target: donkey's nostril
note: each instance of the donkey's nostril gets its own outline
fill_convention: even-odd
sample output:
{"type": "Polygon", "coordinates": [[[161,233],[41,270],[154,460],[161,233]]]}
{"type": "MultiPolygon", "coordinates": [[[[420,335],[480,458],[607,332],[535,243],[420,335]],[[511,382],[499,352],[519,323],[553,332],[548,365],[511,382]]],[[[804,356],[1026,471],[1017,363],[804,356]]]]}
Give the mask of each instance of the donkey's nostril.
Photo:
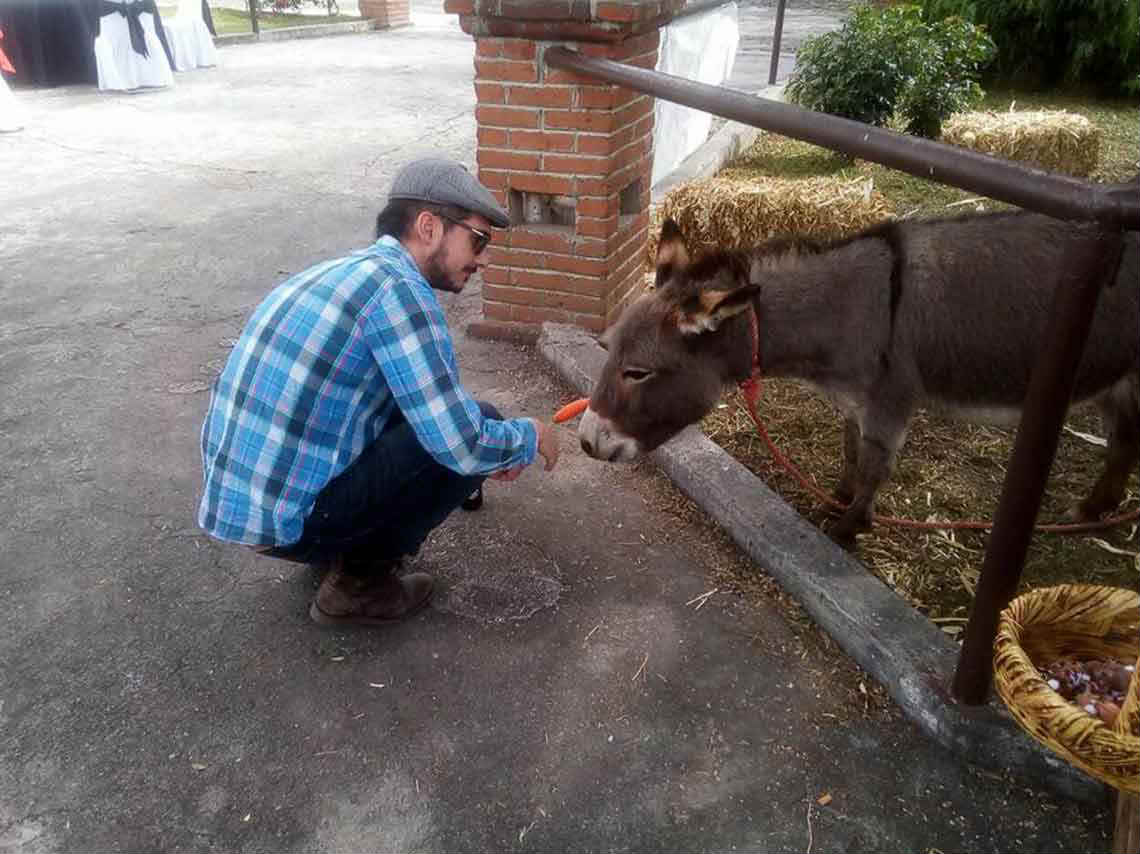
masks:
{"type": "Polygon", "coordinates": [[[583,450],[587,455],[593,456],[593,449],[591,444],[589,440],[585,438],[581,438],[580,443],[583,450]]]}

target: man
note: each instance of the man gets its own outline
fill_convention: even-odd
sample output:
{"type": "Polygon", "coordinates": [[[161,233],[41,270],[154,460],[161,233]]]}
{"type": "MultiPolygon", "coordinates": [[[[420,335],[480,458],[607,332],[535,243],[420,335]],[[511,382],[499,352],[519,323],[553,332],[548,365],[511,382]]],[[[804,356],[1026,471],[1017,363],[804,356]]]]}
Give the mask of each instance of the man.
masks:
{"type": "Polygon", "coordinates": [[[434,586],[423,572],[398,576],[402,557],[416,553],[426,536],[490,476],[510,482],[540,454],[549,472],[558,460],[558,443],[552,426],[534,419],[503,419],[491,405],[477,402],[462,388],[444,313],[432,289],[457,293],[485,263],[492,227],[507,228],[510,219],[491,194],[458,163],[432,158],[409,163],[394,178],[388,202],[377,218],[377,243],[343,258],[319,264],[276,287],[254,311],[213,389],[202,433],[204,492],[197,515],[200,526],[217,539],[250,545],[266,555],[329,567],[309,611],[323,625],[378,625],[399,620],[426,604],[434,586]]]}

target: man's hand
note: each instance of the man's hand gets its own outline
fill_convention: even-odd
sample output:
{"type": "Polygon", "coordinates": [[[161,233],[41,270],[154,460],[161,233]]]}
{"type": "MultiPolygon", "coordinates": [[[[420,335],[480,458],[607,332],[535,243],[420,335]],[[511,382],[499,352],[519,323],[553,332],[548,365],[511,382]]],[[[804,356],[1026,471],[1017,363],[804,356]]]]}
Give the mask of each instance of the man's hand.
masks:
{"type": "Polygon", "coordinates": [[[526,466],[520,465],[511,468],[495,472],[487,476],[491,479],[504,482],[511,482],[515,480],[519,477],[526,466]]]}
{"type": "Polygon", "coordinates": [[[537,419],[532,419],[538,433],[538,453],[545,459],[545,471],[551,471],[555,466],[559,457],[559,445],[557,433],[553,425],[542,422],[537,419]]]}

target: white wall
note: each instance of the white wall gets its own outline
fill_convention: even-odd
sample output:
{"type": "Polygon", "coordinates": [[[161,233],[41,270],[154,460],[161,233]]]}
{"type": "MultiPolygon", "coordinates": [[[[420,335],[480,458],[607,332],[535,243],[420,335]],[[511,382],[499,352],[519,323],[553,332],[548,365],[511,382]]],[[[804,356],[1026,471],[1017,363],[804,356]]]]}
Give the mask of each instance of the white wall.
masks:
{"type": "MultiPolygon", "coordinates": [[[[730,76],[739,42],[738,5],[734,2],[703,13],[679,19],[662,30],[657,67],[658,71],[712,85],[721,85],[730,76]]],[[[655,184],[672,171],[708,138],[713,116],[709,113],[658,99],[655,106],[654,159],[651,182],[655,184]]]]}

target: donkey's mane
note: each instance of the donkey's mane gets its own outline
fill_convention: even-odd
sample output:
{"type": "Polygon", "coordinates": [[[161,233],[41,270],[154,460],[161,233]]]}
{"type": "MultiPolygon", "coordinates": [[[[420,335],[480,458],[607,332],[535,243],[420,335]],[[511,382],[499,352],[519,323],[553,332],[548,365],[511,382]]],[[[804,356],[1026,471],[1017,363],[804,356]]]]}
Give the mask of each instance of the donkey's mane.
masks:
{"type": "MultiPolygon", "coordinates": [[[[689,277],[699,281],[710,278],[719,270],[727,267],[735,269],[748,269],[752,261],[763,258],[773,264],[788,256],[815,256],[843,247],[863,239],[877,239],[886,241],[894,247],[900,244],[899,229],[902,223],[898,220],[888,219],[872,225],[851,234],[831,239],[819,239],[791,234],[779,235],[766,240],[752,247],[729,250],[717,249],[700,255],[688,268],[689,277]]],[[[996,211],[982,214],[973,213],[909,221],[911,225],[928,225],[963,219],[1004,218],[1022,216],[1022,211],[996,211]]]]}

